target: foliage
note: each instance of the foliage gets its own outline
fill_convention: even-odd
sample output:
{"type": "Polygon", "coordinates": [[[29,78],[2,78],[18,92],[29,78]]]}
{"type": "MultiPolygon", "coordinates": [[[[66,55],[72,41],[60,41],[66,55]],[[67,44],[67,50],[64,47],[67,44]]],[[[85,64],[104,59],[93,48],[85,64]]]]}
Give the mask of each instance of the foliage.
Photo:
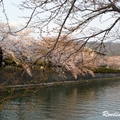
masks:
{"type": "Polygon", "coordinates": [[[108,56],[107,59],[107,64],[110,68],[119,69],[120,67],[120,56],[108,56]]]}
{"type": "Polygon", "coordinates": [[[104,67],[100,67],[94,70],[95,73],[120,73],[120,70],[119,69],[109,68],[104,67]]]}
{"type": "Polygon", "coordinates": [[[8,57],[2,60],[4,61],[6,66],[8,65],[12,66],[16,66],[16,64],[13,60],[12,58],[8,58],[8,57]]]}
{"type": "MultiPolygon", "coordinates": [[[[1,28],[0,29],[1,40],[0,44],[3,48],[6,54],[13,58],[14,62],[18,65],[21,65],[28,73],[28,74],[32,76],[30,69],[31,66],[35,64],[38,60],[46,62],[45,64],[51,62],[55,66],[60,66],[60,68],[64,68],[72,73],[76,79],[78,74],[82,74],[91,73],[93,76],[93,72],[87,67],[94,67],[98,66],[97,62],[99,57],[93,57],[86,52],[85,48],[86,43],[90,40],[96,40],[100,41],[98,46],[104,47],[104,40],[111,38],[116,37],[116,35],[111,34],[114,27],[118,25],[119,19],[118,15],[120,12],[118,5],[119,5],[118,0],[111,0],[99,1],[100,0],[93,1],[85,0],[59,1],[52,0],[52,1],[47,0],[39,1],[36,0],[32,1],[32,0],[25,2],[23,0],[19,6],[20,10],[24,11],[28,10],[32,13],[28,16],[24,16],[27,22],[24,26],[20,27],[12,26],[9,22],[9,18],[6,12],[5,5],[4,1],[0,1],[1,5],[0,7],[4,9],[2,13],[6,19],[6,23],[0,23],[1,28]],[[106,28],[97,28],[97,26],[91,26],[91,24],[97,17],[101,23],[105,20],[103,19],[104,15],[110,15],[113,22],[109,24],[106,28]],[[41,37],[42,42],[38,41],[36,42],[34,37],[30,34],[34,32],[30,28],[39,30],[39,40],[41,37]],[[56,38],[43,38],[45,32],[46,36],[52,33],[56,33],[56,38]],[[63,41],[70,38],[69,36],[75,33],[80,37],[67,41],[63,41]],[[85,41],[81,45],[80,44],[81,41],[85,41]],[[49,27],[53,24],[52,28],[49,27]],[[30,49],[31,47],[36,49],[30,49]],[[62,37],[64,34],[64,38],[62,37]],[[62,41],[61,43],[61,39],[63,39],[62,41]],[[9,43],[8,45],[8,41],[10,41],[9,43]],[[32,60],[32,64],[30,63],[32,60]],[[79,45],[76,44],[79,43],[79,45]],[[48,14],[46,15],[43,14],[48,14]]],[[[115,32],[119,34],[119,31],[115,32]]],[[[107,17],[106,19],[109,21],[107,17]]]]}
{"type": "Polygon", "coordinates": [[[62,36],[57,43],[56,47],[51,51],[55,43],[55,37],[49,38],[45,38],[41,41],[41,45],[46,49],[46,51],[50,51],[50,54],[48,54],[48,52],[45,53],[46,57],[47,56],[44,60],[45,61],[47,61],[49,65],[49,67],[53,67],[60,70],[59,71],[61,74],[62,70],[64,72],[66,70],[71,72],[76,79],[78,77],[76,76],[80,74],[84,75],[88,73],[93,75],[94,77],[94,74],[91,69],[97,67],[98,61],[99,58],[100,60],[100,57],[96,55],[96,54],[93,50],[83,46],[82,45],[80,42],[74,41],[74,39],[64,36],[62,36]]]}

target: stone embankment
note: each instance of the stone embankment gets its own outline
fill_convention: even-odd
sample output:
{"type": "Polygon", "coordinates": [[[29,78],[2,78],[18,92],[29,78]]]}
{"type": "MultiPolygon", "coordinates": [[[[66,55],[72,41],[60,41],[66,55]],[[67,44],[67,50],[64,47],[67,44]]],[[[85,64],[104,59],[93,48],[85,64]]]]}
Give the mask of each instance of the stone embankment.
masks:
{"type": "Polygon", "coordinates": [[[25,89],[27,87],[34,88],[40,86],[48,87],[55,86],[64,85],[80,83],[86,83],[98,80],[116,80],[114,79],[120,80],[120,73],[95,73],[95,77],[94,77],[90,75],[82,76],[78,76],[78,78],[76,79],[69,73],[67,73],[65,77],[61,76],[57,75],[59,74],[52,73],[48,71],[46,72],[44,76],[43,75],[42,71],[38,70],[34,70],[32,71],[33,75],[32,77],[30,76],[24,71],[20,69],[13,69],[11,68],[7,69],[5,68],[0,70],[0,84],[11,88],[16,87],[16,89],[25,89]]]}

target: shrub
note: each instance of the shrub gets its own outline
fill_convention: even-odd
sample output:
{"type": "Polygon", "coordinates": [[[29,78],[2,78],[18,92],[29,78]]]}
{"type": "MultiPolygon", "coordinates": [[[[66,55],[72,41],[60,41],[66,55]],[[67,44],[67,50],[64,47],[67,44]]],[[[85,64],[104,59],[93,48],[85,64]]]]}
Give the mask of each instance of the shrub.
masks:
{"type": "Polygon", "coordinates": [[[2,61],[4,61],[6,65],[15,66],[16,66],[16,63],[10,58],[6,58],[2,61]]]}
{"type": "Polygon", "coordinates": [[[95,73],[119,73],[120,71],[119,69],[108,68],[104,67],[100,67],[94,70],[95,73]]]}

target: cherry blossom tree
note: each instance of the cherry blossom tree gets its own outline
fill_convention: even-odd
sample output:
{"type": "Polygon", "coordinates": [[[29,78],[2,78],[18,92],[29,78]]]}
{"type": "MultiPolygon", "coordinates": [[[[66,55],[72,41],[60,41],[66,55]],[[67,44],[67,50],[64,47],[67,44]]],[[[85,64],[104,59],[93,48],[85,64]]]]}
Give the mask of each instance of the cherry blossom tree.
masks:
{"type": "MultiPolygon", "coordinates": [[[[31,77],[32,76],[29,66],[31,57],[34,52],[35,55],[35,41],[34,37],[30,35],[32,31],[29,28],[29,30],[27,29],[23,31],[22,31],[12,34],[7,34],[7,37],[4,37],[4,40],[1,40],[0,43],[0,47],[1,47],[4,54],[3,55],[4,58],[7,57],[11,58],[17,65],[21,65],[28,73],[31,77]]],[[[4,36],[4,32],[5,31],[1,30],[1,35],[4,36]]],[[[4,26],[4,30],[5,28],[7,26],[4,26]]],[[[6,31],[5,32],[6,34],[6,31]]]]}
{"type": "Polygon", "coordinates": [[[120,56],[108,56],[107,58],[107,62],[106,62],[108,67],[110,68],[119,69],[120,69],[120,56]]]}
{"type": "MultiPolygon", "coordinates": [[[[119,5],[119,1],[117,0],[107,0],[103,1],[95,0],[70,0],[72,1],[67,0],[61,1],[62,0],[55,1],[57,0],[44,0],[40,1],[36,0],[22,0],[20,4],[15,6],[17,7],[24,12],[28,10],[30,14],[21,16],[23,19],[24,17],[25,22],[24,26],[20,26],[16,29],[12,30],[14,29],[10,26],[9,16],[6,9],[8,9],[5,7],[5,3],[4,0],[0,1],[0,7],[4,16],[6,20],[6,31],[1,33],[5,33],[1,35],[1,41],[9,35],[13,35],[29,27],[30,28],[34,28],[38,30],[40,38],[41,38],[45,35],[47,35],[56,34],[56,38],[54,44],[51,49],[48,53],[48,54],[52,53],[50,52],[55,49],[60,39],[61,35],[65,35],[67,36],[72,35],[77,36],[77,41],[85,41],[84,46],[90,40],[100,41],[98,46],[105,47],[104,42],[104,41],[109,40],[107,39],[112,40],[116,36],[112,34],[116,28],[117,32],[119,28],[119,11],[120,13],[119,5]],[[97,25],[93,24],[97,21],[97,25]]],[[[78,48],[77,52],[81,48],[78,48]]],[[[3,28],[2,26],[1,29],[3,28]]]]}
{"type": "Polygon", "coordinates": [[[54,50],[51,51],[49,55],[48,52],[49,51],[50,51],[55,43],[55,37],[49,38],[45,38],[41,41],[41,45],[47,50],[44,56],[47,54],[47,58],[46,56],[44,60],[49,64],[47,65],[49,65],[55,69],[59,68],[59,73],[66,70],[71,72],[76,79],[77,77],[77,75],[81,75],[90,74],[94,76],[93,69],[99,66],[99,62],[102,58],[93,51],[93,50],[82,45],[81,42],[77,41],[75,43],[74,39],[66,37],[67,36],[62,36],[59,40],[54,50]],[[77,53],[76,51],[77,49],[77,53]]]}

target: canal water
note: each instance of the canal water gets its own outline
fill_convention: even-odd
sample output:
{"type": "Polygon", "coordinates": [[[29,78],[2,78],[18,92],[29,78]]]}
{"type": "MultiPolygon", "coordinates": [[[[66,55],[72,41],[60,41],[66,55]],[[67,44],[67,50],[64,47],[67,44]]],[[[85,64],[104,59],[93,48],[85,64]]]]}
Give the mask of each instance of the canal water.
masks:
{"type": "MultiPolygon", "coordinates": [[[[65,86],[58,86],[47,88],[43,88],[38,91],[34,96],[29,94],[28,96],[22,97],[18,97],[13,99],[8,102],[5,103],[4,107],[5,108],[0,111],[0,120],[120,120],[120,80],[115,81],[111,81],[107,80],[107,81],[86,83],[84,84],[80,84],[65,86]],[[104,111],[108,111],[106,112],[110,114],[103,114],[104,111]],[[17,109],[12,109],[15,108],[17,109]]],[[[19,94],[19,92],[16,93],[19,94]]]]}

